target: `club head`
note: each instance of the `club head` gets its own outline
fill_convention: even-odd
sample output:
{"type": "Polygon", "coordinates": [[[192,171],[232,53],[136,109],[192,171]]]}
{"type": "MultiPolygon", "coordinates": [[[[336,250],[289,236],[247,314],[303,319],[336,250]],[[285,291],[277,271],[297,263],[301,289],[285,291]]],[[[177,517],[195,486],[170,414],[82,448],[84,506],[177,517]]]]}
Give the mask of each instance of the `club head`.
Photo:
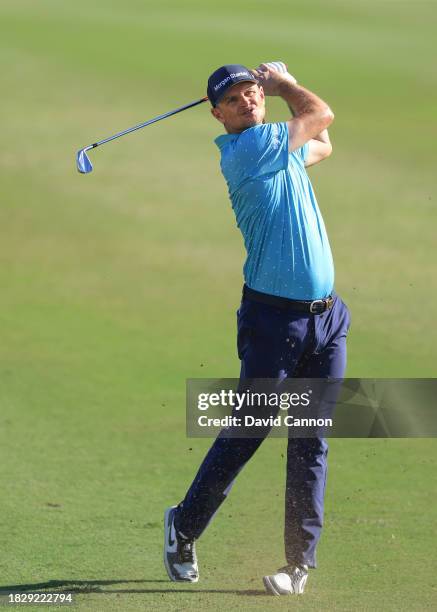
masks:
{"type": "Polygon", "coordinates": [[[86,152],[86,149],[81,149],[83,150],[78,151],[76,158],[77,168],[80,173],[85,174],[92,172],[93,168],[92,164],[86,152]]]}

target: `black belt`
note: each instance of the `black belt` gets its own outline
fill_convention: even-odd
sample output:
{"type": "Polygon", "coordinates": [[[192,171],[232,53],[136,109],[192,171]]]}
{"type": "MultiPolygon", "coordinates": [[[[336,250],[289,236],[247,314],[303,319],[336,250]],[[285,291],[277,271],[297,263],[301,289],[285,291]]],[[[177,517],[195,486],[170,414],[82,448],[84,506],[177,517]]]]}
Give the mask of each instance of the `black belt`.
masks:
{"type": "Polygon", "coordinates": [[[247,298],[254,301],[284,309],[292,310],[314,314],[320,314],[332,308],[334,301],[334,297],[328,296],[327,298],[310,301],[293,300],[288,298],[267,294],[251,289],[245,284],[243,287],[243,298],[247,298]]]}

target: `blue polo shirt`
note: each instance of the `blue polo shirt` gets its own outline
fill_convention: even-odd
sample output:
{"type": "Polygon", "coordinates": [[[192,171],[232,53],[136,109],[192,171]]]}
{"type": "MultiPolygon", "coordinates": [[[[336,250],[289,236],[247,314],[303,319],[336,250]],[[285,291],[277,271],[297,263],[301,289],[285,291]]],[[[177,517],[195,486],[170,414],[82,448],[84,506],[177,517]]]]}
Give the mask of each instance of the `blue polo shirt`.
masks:
{"type": "Polygon", "coordinates": [[[227,183],[230,197],[238,226],[242,233],[247,253],[243,271],[245,282],[250,288],[268,294],[302,300],[322,299],[332,293],[334,282],[334,269],[332,255],[324,223],[304,164],[308,151],[308,144],[290,153],[288,149],[288,126],[286,122],[257,125],[238,134],[220,135],[215,141],[221,152],[221,169],[227,183]]]}

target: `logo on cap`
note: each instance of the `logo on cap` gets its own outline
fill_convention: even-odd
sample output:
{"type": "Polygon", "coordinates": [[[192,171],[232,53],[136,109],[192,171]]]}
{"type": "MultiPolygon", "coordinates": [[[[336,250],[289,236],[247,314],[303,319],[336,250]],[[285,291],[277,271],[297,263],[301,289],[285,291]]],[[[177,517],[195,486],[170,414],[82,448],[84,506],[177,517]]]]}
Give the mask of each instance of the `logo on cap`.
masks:
{"type": "Polygon", "coordinates": [[[245,67],[241,65],[227,65],[218,69],[209,77],[208,82],[207,94],[209,99],[213,106],[216,106],[222,96],[224,95],[225,91],[235,84],[242,81],[249,81],[257,84],[257,80],[253,74],[245,67]]]}

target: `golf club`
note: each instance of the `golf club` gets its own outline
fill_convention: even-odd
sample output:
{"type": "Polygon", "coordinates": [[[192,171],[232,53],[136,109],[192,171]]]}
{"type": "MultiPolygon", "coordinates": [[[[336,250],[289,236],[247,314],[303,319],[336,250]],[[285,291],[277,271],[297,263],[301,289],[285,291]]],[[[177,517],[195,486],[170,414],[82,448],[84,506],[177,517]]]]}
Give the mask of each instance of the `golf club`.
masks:
{"type": "Polygon", "coordinates": [[[87,154],[88,151],[127,134],[140,129],[185,110],[200,104],[208,100],[208,96],[206,96],[195,101],[163,114],[111,136],[100,141],[92,144],[79,150],[76,156],[77,168],[80,173],[85,174],[92,172],[93,168],[92,164],[87,154]]]}

